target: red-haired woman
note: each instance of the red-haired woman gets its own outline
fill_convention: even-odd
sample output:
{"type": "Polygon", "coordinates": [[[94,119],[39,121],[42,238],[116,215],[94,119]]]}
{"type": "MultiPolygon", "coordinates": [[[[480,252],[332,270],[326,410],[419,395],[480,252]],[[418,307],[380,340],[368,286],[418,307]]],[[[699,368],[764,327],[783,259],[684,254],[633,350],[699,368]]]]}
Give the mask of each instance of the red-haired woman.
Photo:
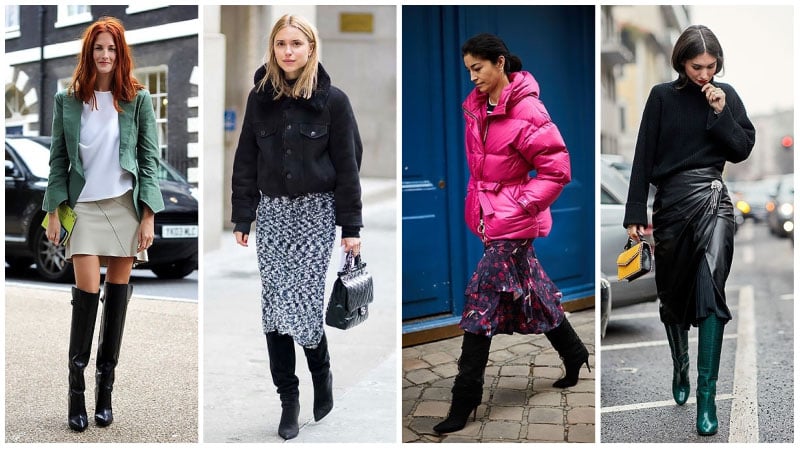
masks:
{"type": "Polygon", "coordinates": [[[61,238],[57,207],[63,203],[69,204],[78,216],[73,232],[66,245],[66,255],[74,267],[76,285],[72,290],[72,311],[69,350],[68,422],[71,430],[84,431],[88,425],[84,396],[84,370],[89,361],[100,292],[100,266],[107,266],[103,299],[104,303],[97,356],[95,423],[103,428],[113,421],[111,395],[122,337],[127,306],[132,290],[129,280],[133,264],[147,260],[147,248],[153,243],[155,214],[164,208],[157,178],[159,154],[154,110],[149,92],[132,76],[133,63],[130,50],[126,43],[122,24],[115,18],[103,17],[86,29],[78,62],[68,89],[55,95],[53,115],[50,172],[42,209],[48,213],[49,223],[46,233],[49,240],[59,246],[61,238]]]}

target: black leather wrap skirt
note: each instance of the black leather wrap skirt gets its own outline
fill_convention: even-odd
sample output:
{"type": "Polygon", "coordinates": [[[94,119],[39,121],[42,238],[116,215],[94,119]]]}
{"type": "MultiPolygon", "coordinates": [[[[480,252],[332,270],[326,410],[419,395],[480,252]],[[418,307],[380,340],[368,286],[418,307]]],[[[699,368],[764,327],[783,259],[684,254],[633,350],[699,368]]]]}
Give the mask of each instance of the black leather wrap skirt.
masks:
{"type": "Polygon", "coordinates": [[[726,304],[725,284],[732,264],[735,226],[732,202],[719,171],[712,167],[681,172],[658,184],[653,210],[656,280],[660,302],[660,315],[662,322],[682,325],[687,329],[713,314],[725,321],[731,320],[731,314],[726,304]]]}

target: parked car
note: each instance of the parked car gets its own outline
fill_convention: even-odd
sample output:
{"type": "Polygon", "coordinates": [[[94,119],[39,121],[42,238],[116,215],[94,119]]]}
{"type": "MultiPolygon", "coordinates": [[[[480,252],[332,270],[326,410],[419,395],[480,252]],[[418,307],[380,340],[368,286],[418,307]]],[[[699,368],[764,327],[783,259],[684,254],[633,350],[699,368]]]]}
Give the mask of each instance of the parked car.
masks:
{"type": "Polygon", "coordinates": [[[793,237],[794,221],[794,208],[793,199],[794,193],[793,174],[786,174],[779,178],[776,184],[774,191],[766,205],[767,215],[767,223],[771,234],[781,237],[793,237]]]}
{"type": "Polygon", "coordinates": [[[726,182],[730,196],[736,208],[742,215],[743,219],[751,219],[757,223],[764,222],[767,218],[767,213],[766,206],[771,194],[774,193],[775,182],[768,180],[755,180],[753,181],[744,181],[726,182]]]}
{"type": "MultiPolygon", "coordinates": [[[[609,299],[613,298],[613,304],[614,308],[645,302],[657,300],[657,289],[655,283],[655,268],[649,273],[632,282],[618,279],[616,261],[617,257],[627,242],[627,234],[622,226],[628,189],[628,183],[624,176],[606,161],[601,160],[601,246],[600,250],[601,260],[600,268],[610,287],[610,292],[607,310],[602,313],[608,317],[611,317],[611,303],[609,299]]],[[[652,235],[652,227],[648,227],[645,237],[653,246],[652,235]]],[[[651,216],[651,211],[648,207],[648,216],[651,216]]],[[[658,252],[654,246],[653,251],[658,252]]]]}
{"type": "MultiPolygon", "coordinates": [[[[13,269],[24,269],[35,263],[37,273],[46,280],[63,282],[72,280],[74,271],[65,258],[64,246],[55,246],[47,240],[41,223],[45,214],[41,209],[49,171],[49,159],[50,137],[5,137],[5,197],[6,201],[5,210],[5,261],[13,269]]],[[[148,251],[149,261],[136,267],[150,270],[160,278],[174,279],[183,278],[198,268],[198,202],[191,194],[192,186],[173,168],[163,161],[158,174],[165,208],[155,216],[155,237],[152,247],[148,251]]]]}

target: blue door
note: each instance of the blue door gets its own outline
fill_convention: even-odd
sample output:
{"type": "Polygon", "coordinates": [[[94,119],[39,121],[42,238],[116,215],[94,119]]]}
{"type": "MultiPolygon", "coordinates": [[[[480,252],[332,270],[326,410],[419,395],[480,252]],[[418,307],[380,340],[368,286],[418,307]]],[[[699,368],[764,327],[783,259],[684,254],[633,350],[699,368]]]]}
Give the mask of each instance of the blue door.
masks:
{"type": "Polygon", "coordinates": [[[536,241],[537,254],[548,272],[564,293],[565,301],[594,295],[594,7],[551,6],[507,7],[403,6],[403,92],[402,96],[403,266],[403,319],[426,319],[405,325],[406,331],[454,323],[460,316],[463,303],[463,289],[482,252],[482,244],[463,224],[463,203],[468,175],[464,154],[461,103],[473,87],[460,55],[460,46],[466,39],[480,32],[496,33],[503,38],[512,52],[522,58],[524,70],[530,71],[539,81],[542,99],[566,141],[571,157],[573,179],[553,206],[554,227],[550,236],[536,241]]]}

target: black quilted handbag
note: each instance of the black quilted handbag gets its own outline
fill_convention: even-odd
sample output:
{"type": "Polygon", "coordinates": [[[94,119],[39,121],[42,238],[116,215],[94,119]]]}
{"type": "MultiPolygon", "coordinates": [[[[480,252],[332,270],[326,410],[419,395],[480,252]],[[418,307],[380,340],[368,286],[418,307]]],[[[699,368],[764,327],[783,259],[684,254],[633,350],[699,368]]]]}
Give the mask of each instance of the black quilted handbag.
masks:
{"type": "Polygon", "coordinates": [[[352,252],[348,252],[343,272],[338,272],[338,277],[333,286],[326,313],[326,324],[332,327],[347,330],[365,321],[368,317],[368,304],[373,301],[373,283],[372,276],[366,271],[366,263],[361,261],[360,255],[354,256],[352,252]]]}

